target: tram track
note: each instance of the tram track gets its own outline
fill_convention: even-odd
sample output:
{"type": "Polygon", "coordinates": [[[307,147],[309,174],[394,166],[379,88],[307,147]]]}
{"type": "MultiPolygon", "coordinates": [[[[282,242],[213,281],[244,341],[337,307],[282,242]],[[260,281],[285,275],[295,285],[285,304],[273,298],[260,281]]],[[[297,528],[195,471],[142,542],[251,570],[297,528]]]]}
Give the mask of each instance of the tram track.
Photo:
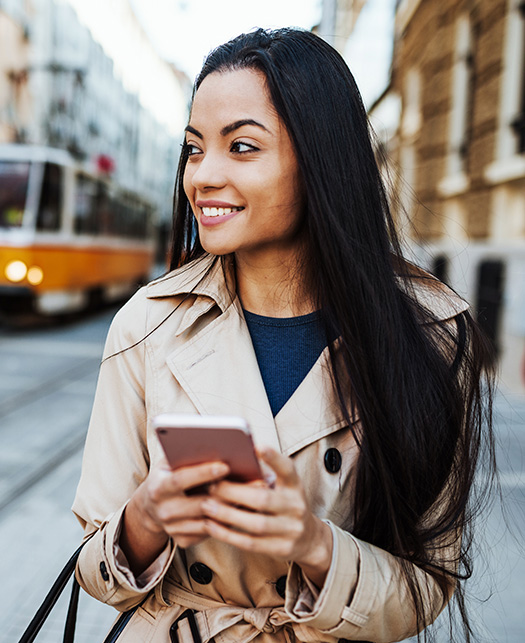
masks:
{"type": "MultiPolygon", "coordinates": [[[[83,447],[87,425],[88,417],[79,417],[77,426],[73,427],[57,441],[39,457],[33,457],[23,467],[14,471],[9,479],[0,485],[0,513],[7,508],[15,501],[55,470],[57,466],[76,454],[83,447]]],[[[31,405],[45,402],[46,398],[60,392],[72,384],[84,379],[91,374],[96,377],[100,360],[95,358],[89,358],[82,361],[43,382],[17,393],[0,403],[0,442],[5,433],[9,430],[9,422],[4,422],[13,412],[23,412],[31,405]]],[[[21,436],[19,440],[29,442],[29,436],[21,436]]]]}
{"type": "MultiPolygon", "coordinates": [[[[0,421],[10,413],[47,396],[76,381],[93,371],[97,370],[101,360],[90,358],[74,366],[67,369],[58,375],[53,377],[30,388],[14,394],[9,398],[0,402],[0,421]]],[[[2,425],[0,425],[0,437],[2,432],[2,425]]]]}
{"type": "Polygon", "coordinates": [[[0,361],[2,368],[0,375],[0,521],[18,506],[23,497],[30,497],[49,476],[63,463],[78,455],[83,446],[88,425],[97,375],[100,365],[104,341],[113,311],[107,311],[102,314],[68,326],[37,329],[22,333],[0,332],[0,361]]]}
{"type": "Polygon", "coordinates": [[[21,481],[0,493],[0,517],[4,510],[8,508],[15,501],[55,471],[58,465],[62,464],[72,457],[83,447],[85,436],[80,434],[67,442],[51,457],[44,462],[28,470],[28,474],[21,481]]]}

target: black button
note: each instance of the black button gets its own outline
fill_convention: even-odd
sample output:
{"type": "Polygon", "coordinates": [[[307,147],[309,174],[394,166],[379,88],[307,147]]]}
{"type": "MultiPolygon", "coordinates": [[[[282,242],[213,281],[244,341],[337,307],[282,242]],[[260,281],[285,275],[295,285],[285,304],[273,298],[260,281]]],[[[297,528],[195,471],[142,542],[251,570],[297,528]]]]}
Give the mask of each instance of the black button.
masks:
{"type": "Polygon", "coordinates": [[[106,566],[104,561],[102,561],[99,566],[100,572],[102,577],[104,581],[108,581],[110,577],[106,566]]]}
{"type": "Polygon", "coordinates": [[[197,561],[190,566],[190,574],[194,581],[200,584],[208,584],[212,581],[213,574],[212,570],[206,565],[197,561]]]}
{"type": "Polygon", "coordinates": [[[329,448],[326,452],[324,458],[324,462],[326,470],[331,473],[336,473],[340,470],[342,462],[342,458],[340,452],[335,448],[329,448]]]}
{"type": "Polygon", "coordinates": [[[282,576],[277,580],[275,585],[277,593],[278,593],[280,597],[284,599],[285,597],[286,582],[287,578],[286,576],[282,576]]]}

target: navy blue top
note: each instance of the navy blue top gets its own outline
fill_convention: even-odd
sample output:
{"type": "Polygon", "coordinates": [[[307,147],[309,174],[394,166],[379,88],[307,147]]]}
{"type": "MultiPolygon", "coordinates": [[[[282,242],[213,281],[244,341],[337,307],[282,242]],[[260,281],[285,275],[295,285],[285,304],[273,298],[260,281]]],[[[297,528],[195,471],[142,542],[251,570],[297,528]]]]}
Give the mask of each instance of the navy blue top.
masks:
{"type": "Polygon", "coordinates": [[[297,317],[285,318],[265,317],[244,310],[245,318],[251,337],[260,370],[273,415],[275,416],[284,405],[303,380],[327,345],[326,338],[320,322],[320,312],[315,312],[297,317]]]}

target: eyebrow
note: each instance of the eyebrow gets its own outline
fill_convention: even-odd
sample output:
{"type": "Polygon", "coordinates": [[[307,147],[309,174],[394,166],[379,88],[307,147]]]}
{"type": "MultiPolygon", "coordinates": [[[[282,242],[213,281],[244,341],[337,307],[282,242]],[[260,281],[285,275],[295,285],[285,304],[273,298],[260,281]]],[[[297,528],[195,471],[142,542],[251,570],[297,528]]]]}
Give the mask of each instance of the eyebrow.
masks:
{"type": "MultiPolygon", "coordinates": [[[[267,132],[270,133],[268,129],[261,123],[253,119],[242,119],[231,123],[222,128],[220,132],[221,136],[226,136],[236,130],[246,125],[250,125],[258,127],[267,132]]],[[[189,132],[201,139],[203,139],[203,135],[196,129],[190,125],[185,127],[185,131],[189,132]]]]}

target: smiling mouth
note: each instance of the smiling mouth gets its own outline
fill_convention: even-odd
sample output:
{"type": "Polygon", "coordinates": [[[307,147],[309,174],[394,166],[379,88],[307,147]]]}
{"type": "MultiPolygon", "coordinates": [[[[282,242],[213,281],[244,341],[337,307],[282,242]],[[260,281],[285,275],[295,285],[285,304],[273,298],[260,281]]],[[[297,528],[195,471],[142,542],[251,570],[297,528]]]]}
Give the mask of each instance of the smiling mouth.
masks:
{"type": "Polygon", "coordinates": [[[217,217],[226,215],[245,209],[242,207],[228,207],[224,208],[220,207],[202,207],[201,209],[204,216],[209,217],[217,217]]]}

